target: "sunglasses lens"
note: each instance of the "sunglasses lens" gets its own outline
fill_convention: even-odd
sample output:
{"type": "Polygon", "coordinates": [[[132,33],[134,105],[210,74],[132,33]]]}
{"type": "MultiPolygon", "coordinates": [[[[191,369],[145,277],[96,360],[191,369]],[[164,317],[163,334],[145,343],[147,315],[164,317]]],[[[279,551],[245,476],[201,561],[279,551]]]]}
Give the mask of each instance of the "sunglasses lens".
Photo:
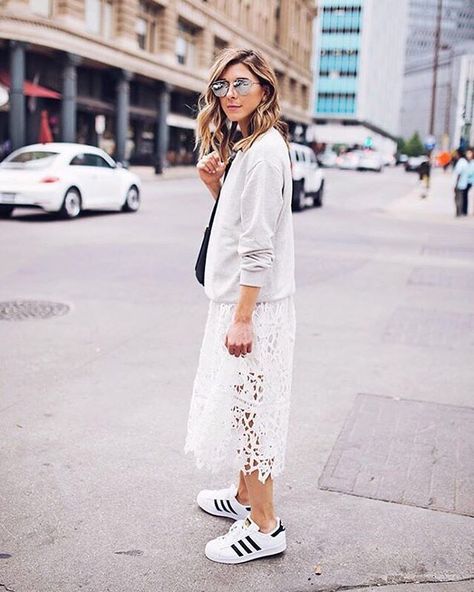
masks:
{"type": "Polygon", "coordinates": [[[249,94],[252,85],[250,81],[246,80],[238,80],[234,85],[234,87],[238,94],[242,96],[249,94]]]}
{"type": "Polygon", "coordinates": [[[211,85],[211,89],[215,96],[220,97],[222,97],[226,95],[228,90],[228,83],[219,81],[217,81],[211,85]]]}

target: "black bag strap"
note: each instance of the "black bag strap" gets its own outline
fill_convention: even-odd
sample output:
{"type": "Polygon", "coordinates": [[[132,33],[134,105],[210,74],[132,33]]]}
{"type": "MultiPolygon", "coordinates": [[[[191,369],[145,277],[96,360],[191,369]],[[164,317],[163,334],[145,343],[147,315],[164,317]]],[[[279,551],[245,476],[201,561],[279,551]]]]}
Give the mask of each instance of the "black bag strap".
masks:
{"type": "MultiPolygon", "coordinates": [[[[223,185],[225,181],[233,161],[235,157],[235,154],[232,154],[226,166],[226,167],[223,180],[223,185]]],[[[210,229],[212,226],[216,211],[218,202],[219,201],[219,197],[217,197],[213,208],[208,226],[210,229]]],[[[221,189],[222,191],[222,186],[221,189]]]]}

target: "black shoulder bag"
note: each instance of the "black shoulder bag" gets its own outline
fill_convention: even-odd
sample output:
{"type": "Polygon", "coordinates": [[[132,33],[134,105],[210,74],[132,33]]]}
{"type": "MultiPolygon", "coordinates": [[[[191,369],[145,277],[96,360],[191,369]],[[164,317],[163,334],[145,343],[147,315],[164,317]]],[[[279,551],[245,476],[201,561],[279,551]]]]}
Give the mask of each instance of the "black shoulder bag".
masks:
{"type": "MultiPolygon", "coordinates": [[[[212,227],[218,203],[219,197],[217,197],[212,211],[209,223],[205,230],[202,242],[195,266],[195,274],[198,282],[202,285],[204,285],[205,269],[209,240],[212,227]]],[[[223,183],[224,183],[233,160],[233,157],[231,157],[226,167],[223,183]]]]}

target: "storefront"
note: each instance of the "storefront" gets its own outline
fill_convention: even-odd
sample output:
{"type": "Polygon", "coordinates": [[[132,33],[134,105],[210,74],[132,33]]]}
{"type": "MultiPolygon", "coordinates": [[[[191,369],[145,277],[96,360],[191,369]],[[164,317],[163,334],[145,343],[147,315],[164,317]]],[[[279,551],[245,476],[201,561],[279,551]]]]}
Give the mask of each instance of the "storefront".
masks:
{"type": "MultiPolygon", "coordinates": [[[[167,125],[166,146],[163,155],[163,164],[170,166],[196,163],[194,147],[195,139],[195,117],[198,95],[192,92],[168,87],[159,81],[128,73],[126,102],[127,111],[122,118],[122,125],[125,120],[125,138],[122,160],[131,164],[156,166],[157,161],[160,118],[160,95],[164,86],[168,96],[169,110],[164,117],[167,125]]],[[[118,95],[124,71],[82,58],[78,58],[74,65],[74,127],[69,141],[99,146],[112,156],[117,157],[118,115],[118,95]]],[[[67,59],[66,55],[46,48],[24,46],[25,65],[24,78],[25,111],[24,120],[25,124],[24,143],[37,143],[39,139],[41,113],[45,109],[54,141],[64,141],[65,111],[63,107],[64,82],[67,59]]],[[[10,143],[10,102],[0,108],[0,147],[10,143]]],[[[0,70],[0,85],[9,88],[10,73],[8,66],[11,62],[9,47],[5,42],[0,49],[1,63],[6,65],[6,70],[0,70]]]]}

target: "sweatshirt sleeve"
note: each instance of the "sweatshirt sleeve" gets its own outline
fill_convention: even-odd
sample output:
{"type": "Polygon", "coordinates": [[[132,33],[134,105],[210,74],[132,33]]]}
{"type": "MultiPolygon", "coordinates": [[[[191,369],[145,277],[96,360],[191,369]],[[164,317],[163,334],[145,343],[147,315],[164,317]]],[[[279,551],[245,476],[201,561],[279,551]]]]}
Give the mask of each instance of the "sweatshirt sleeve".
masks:
{"type": "Polygon", "coordinates": [[[240,284],[255,287],[263,287],[266,274],[273,264],[274,254],[273,240],[276,228],[283,204],[283,173],[281,169],[273,164],[262,160],[253,165],[247,174],[241,197],[241,232],[238,249],[241,261],[240,270],[240,284]]]}

